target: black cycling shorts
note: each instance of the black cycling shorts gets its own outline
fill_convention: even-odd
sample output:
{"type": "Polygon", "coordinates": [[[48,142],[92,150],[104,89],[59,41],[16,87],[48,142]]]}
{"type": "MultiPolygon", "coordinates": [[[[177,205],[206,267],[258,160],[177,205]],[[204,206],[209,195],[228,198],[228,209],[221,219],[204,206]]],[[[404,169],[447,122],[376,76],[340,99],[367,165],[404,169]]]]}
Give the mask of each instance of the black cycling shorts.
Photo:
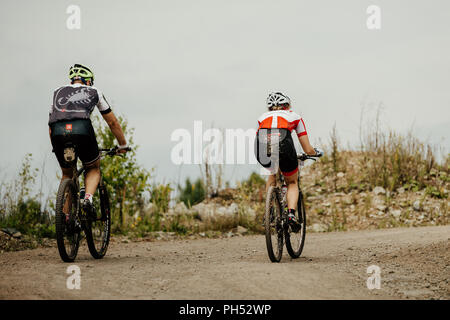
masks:
{"type": "Polygon", "coordinates": [[[278,167],[284,176],[289,176],[298,172],[298,165],[297,154],[290,131],[286,129],[259,129],[255,141],[255,154],[256,158],[261,165],[269,170],[272,174],[276,174],[278,167]]]}
{"type": "Polygon", "coordinates": [[[84,165],[88,165],[98,160],[100,155],[95,133],[95,132],[89,119],[75,119],[77,120],[60,121],[50,124],[51,134],[51,141],[57,160],[62,168],[68,168],[71,166],[64,159],[64,149],[67,145],[71,144],[75,147],[76,153],[84,165]]]}

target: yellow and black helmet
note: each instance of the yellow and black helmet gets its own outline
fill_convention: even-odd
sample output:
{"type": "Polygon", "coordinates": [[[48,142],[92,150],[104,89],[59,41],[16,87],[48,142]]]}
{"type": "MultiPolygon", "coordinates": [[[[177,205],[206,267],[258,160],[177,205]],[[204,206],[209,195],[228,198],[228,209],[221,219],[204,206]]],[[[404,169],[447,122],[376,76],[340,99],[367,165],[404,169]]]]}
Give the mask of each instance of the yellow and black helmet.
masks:
{"type": "Polygon", "coordinates": [[[70,79],[72,83],[76,80],[81,80],[85,85],[87,80],[90,80],[91,84],[92,85],[93,85],[94,79],[94,75],[92,71],[88,68],[80,64],[76,64],[69,68],[69,79],[70,79]]]}

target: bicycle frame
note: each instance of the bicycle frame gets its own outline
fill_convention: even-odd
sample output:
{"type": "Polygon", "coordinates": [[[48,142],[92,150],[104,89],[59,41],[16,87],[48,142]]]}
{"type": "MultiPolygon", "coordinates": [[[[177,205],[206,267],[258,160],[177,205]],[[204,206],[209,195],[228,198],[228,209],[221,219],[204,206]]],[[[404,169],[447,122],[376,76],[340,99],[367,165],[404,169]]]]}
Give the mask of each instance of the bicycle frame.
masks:
{"type": "MultiPolygon", "coordinates": [[[[73,149],[69,150],[68,154],[70,154],[72,158],[70,159],[64,159],[71,165],[72,171],[72,176],[71,180],[74,182],[78,195],[80,191],[80,183],[79,178],[82,174],[86,172],[86,169],[83,164],[80,169],[77,166],[78,158],[75,149],[75,145],[68,144],[65,149],[73,149]]],[[[110,156],[117,155],[117,147],[109,149],[100,149],[100,161],[104,157],[103,153],[110,156]]],[[[105,187],[102,174],[100,172],[100,179],[97,187],[101,194],[105,187]]],[[[77,210],[78,215],[80,215],[80,209],[81,211],[80,202],[81,199],[78,199],[77,204],[78,205],[77,210]]],[[[102,219],[104,213],[102,209],[102,219]]]]}
{"type": "MultiPolygon", "coordinates": [[[[77,165],[77,158],[75,155],[75,159],[72,164],[72,171],[73,169],[72,179],[76,185],[78,190],[80,189],[79,178],[86,170],[86,169],[83,164],[78,170],[77,165]]],[[[117,149],[113,148],[111,149],[100,149],[100,161],[103,157],[102,152],[111,155],[115,153],[117,149]]],[[[101,173],[100,176],[100,180],[98,186],[99,187],[103,187],[103,177],[101,173]]]]}
{"type": "MultiPolygon", "coordinates": [[[[278,170],[276,176],[276,187],[278,187],[281,191],[281,187],[286,186],[285,178],[284,177],[281,173],[279,169],[278,170]]],[[[301,193],[300,180],[300,174],[302,169],[304,165],[304,160],[299,159],[298,162],[299,163],[298,168],[298,173],[297,182],[299,193],[301,193]]],[[[284,199],[280,199],[284,202],[282,203],[285,204],[284,201],[284,199]]]]}

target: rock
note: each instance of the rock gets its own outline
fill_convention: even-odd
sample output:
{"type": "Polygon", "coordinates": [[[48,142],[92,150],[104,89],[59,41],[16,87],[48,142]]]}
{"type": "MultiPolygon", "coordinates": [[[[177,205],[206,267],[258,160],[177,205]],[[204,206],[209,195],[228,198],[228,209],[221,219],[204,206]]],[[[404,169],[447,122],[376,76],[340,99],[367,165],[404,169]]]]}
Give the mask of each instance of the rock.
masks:
{"type": "Polygon", "coordinates": [[[343,178],[345,174],[342,172],[338,172],[337,175],[338,178],[343,178]]]}
{"type": "Polygon", "coordinates": [[[323,206],[328,207],[332,206],[331,205],[329,202],[325,202],[324,204],[323,202],[323,206]]]}
{"type": "Polygon", "coordinates": [[[323,224],[316,223],[311,226],[311,231],[314,232],[326,232],[328,230],[328,226],[327,226],[323,224]]]}
{"type": "Polygon", "coordinates": [[[186,213],[188,210],[188,209],[184,203],[185,202],[180,202],[175,205],[174,210],[175,214],[179,215],[182,214],[186,213]]]}
{"type": "Polygon", "coordinates": [[[384,194],[386,193],[386,191],[383,187],[379,186],[378,186],[374,188],[373,191],[373,192],[375,195],[384,194]]]}
{"type": "Polygon", "coordinates": [[[397,187],[397,191],[399,194],[403,194],[405,191],[405,189],[403,187],[399,187],[398,189],[397,187]]]}
{"type": "Polygon", "coordinates": [[[167,215],[172,216],[176,215],[176,216],[185,214],[185,213],[189,212],[189,210],[184,203],[185,202],[178,202],[174,207],[169,209],[167,213],[167,215]]]}
{"type": "Polygon", "coordinates": [[[392,216],[396,217],[394,218],[399,218],[401,215],[401,210],[400,210],[396,209],[398,210],[393,210],[390,212],[392,216]]]}
{"type": "Polygon", "coordinates": [[[173,232],[155,231],[154,232],[150,232],[150,235],[154,237],[158,240],[168,240],[172,238],[176,237],[176,233],[174,232],[173,232]]]}
{"type": "Polygon", "coordinates": [[[226,235],[227,238],[230,238],[234,236],[234,233],[230,231],[230,233],[229,231],[226,235]]]}
{"type": "Polygon", "coordinates": [[[202,202],[192,206],[191,211],[194,212],[198,213],[199,219],[203,221],[207,220],[209,216],[210,212],[209,211],[211,208],[204,203],[202,202]]]}
{"type": "Polygon", "coordinates": [[[385,211],[387,207],[384,205],[377,205],[376,209],[383,212],[385,211]]]}
{"type": "Polygon", "coordinates": [[[22,235],[21,232],[18,231],[12,234],[13,239],[14,238],[21,238],[22,235]]]}
{"type": "Polygon", "coordinates": [[[239,226],[238,225],[236,232],[236,233],[240,234],[244,234],[248,232],[248,231],[245,227],[239,226]]]}
{"type": "Polygon", "coordinates": [[[343,200],[346,205],[351,205],[353,204],[353,200],[349,197],[345,197],[347,198],[343,198],[345,199],[343,200]]]}
{"type": "Polygon", "coordinates": [[[220,206],[214,203],[205,203],[203,202],[196,205],[191,208],[191,212],[193,213],[197,212],[199,217],[201,221],[210,221],[214,222],[220,219],[234,219],[238,212],[238,205],[235,203],[233,203],[229,206],[220,206]]]}
{"type": "Polygon", "coordinates": [[[383,198],[379,196],[375,196],[372,201],[374,207],[377,208],[379,206],[384,206],[385,204],[385,202],[383,198]]]}
{"type": "Polygon", "coordinates": [[[232,203],[231,205],[227,207],[225,206],[221,206],[217,208],[215,213],[224,216],[233,216],[238,213],[238,206],[236,203],[232,203]]]}
{"type": "Polygon", "coordinates": [[[419,200],[416,200],[413,204],[413,209],[416,211],[420,211],[421,209],[421,204],[419,200]]]}
{"type": "Polygon", "coordinates": [[[21,234],[17,229],[13,228],[3,228],[0,230],[12,237],[16,238],[20,238],[21,236],[21,234]]]}

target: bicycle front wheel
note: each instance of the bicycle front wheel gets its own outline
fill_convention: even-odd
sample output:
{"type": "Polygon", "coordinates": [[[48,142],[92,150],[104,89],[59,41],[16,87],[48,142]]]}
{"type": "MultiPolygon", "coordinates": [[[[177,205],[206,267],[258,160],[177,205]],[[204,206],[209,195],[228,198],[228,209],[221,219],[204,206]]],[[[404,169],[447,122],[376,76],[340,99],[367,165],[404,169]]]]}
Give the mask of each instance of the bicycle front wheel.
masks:
{"type": "Polygon", "coordinates": [[[304,246],[305,241],[306,229],[306,216],[303,195],[300,191],[299,195],[298,204],[296,215],[297,220],[300,224],[295,230],[290,227],[285,230],[286,246],[288,252],[290,256],[294,259],[300,257],[304,246]]]}
{"type": "MultiPolygon", "coordinates": [[[[85,229],[86,239],[90,253],[96,259],[100,259],[104,257],[107,251],[109,243],[110,238],[111,220],[110,207],[108,193],[105,186],[100,186],[98,191],[99,197],[94,198],[100,200],[100,213],[97,213],[95,219],[88,218],[85,225],[85,229]]],[[[94,207],[98,207],[98,205],[94,207]]]]}
{"type": "Polygon", "coordinates": [[[81,238],[81,230],[78,218],[78,194],[76,186],[73,180],[69,179],[65,179],[60,184],[57,195],[56,204],[55,223],[57,246],[61,259],[65,262],[73,262],[76,258],[79,247],[79,243],[81,238]]]}
{"type": "Polygon", "coordinates": [[[278,262],[281,260],[283,249],[283,239],[282,216],[282,210],[281,205],[279,199],[279,189],[275,187],[271,186],[268,191],[266,201],[266,206],[264,219],[265,229],[266,244],[269,257],[272,262],[278,262]]]}

